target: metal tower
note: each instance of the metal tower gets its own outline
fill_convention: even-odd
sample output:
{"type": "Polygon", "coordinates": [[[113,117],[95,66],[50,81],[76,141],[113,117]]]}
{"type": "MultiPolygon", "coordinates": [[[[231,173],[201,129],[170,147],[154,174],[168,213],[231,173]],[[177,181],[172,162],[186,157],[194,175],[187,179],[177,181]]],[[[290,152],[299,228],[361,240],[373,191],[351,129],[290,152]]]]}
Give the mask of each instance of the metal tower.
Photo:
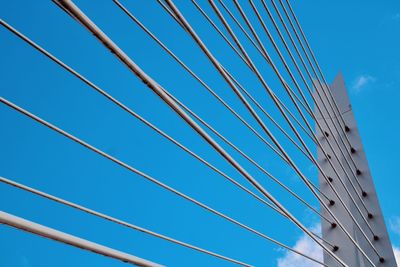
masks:
{"type": "MultiPolygon", "coordinates": [[[[340,159],[344,170],[340,166],[338,160],[332,157],[333,164],[340,176],[346,177],[346,171],[349,178],[344,179],[342,184],[335,175],[320,149],[318,149],[318,159],[324,171],[328,174],[342,201],[346,204],[355,220],[353,220],[324,178],[319,173],[320,190],[333,199],[335,203],[330,206],[331,211],[341,220],[346,228],[376,266],[397,266],[376,192],[356,122],[342,74],[338,74],[330,88],[326,87],[325,90],[330,90],[332,96],[322,94],[324,103],[317,97],[319,106],[325,104],[327,109],[322,110],[322,114],[315,108],[317,118],[325,129],[335,129],[333,124],[342,128],[335,132],[334,136],[316,129],[317,136],[330,156],[335,153],[341,155],[340,159]],[[334,97],[342,117],[338,117],[332,108],[327,101],[333,103],[330,97],[334,97]],[[334,151],[327,145],[328,139],[336,139],[339,145],[334,146],[334,151]],[[340,153],[340,149],[345,152],[344,156],[340,153]],[[365,239],[366,234],[370,242],[365,239]]],[[[324,238],[334,244],[338,244],[338,249],[334,252],[350,266],[371,266],[339,227],[334,227],[322,220],[322,234],[324,238]]],[[[324,252],[324,262],[329,266],[337,266],[337,262],[329,255],[324,252]]],[[[314,81],[314,89],[322,92],[321,84],[314,81]]],[[[330,216],[323,208],[324,215],[330,216]]]]}

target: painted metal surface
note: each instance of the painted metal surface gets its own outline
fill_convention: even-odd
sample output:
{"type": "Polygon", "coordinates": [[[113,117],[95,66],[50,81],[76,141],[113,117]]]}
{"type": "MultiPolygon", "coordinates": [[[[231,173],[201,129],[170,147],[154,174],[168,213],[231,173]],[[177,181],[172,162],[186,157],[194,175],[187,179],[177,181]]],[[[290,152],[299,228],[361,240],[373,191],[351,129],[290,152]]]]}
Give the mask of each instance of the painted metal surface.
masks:
{"type": "MultiPolygon", "coordinates": [[[[343,187],[337,180],[332,170],[320,149],[317,150],[318,160],[325,172],[333,178],[332,183],[348,206],[360,225],[362,229],[369,237],[379,254],[379,256],[368,243],[354,223],[339,202],[323,178],[319,173],[320,190],[330,197],[335,201],[334,205],[330,206],[331,211],[342,221],[346,228],[359,243],[363,249],[374,262],[376,266],[394,267],[397,266],[392,248],[374,185],[369,167],[347,91],[342,74],[338,74],[330,88],[325,88],[325,90],[330,90],[337,103],[345,123],[345,125],[341,124],[343,131],[338,132],[334,131],[337,140],[348,138],[350,145],[346,142],[339,142],[343,151],[348,150],[350,153],[341,154],[337,146],[332,151],[327,144],[327,139],[334,137],[316,129],[316,133],[324,148],[329,154],[337,153],[348,173],[353,173],[348,165],[343,163],[349,160],[350,166],[356,174],[355,176],[349,175],[356,187],[356,191],[351,187],[350,182],[345,176],[343,170],[339,168],[337,160],[332,157],[334,165],[344,181],[347,188],[352,194],[358,206],[361,207],[362,215],[356,210],[355,206],[343,187]],[[366,218],[372,229],[373,234],[361,217],[362,216],[366,218]],[[359,194],[368,211],[362,207],[361,201],[355,195],[359,194]],[[357,182],[357,178],[361,187],[357,186],[357,182]],[[351,162],[353,160],[356,166],[351,162]]],[[[323,220],[322,223],[322,236],[340,248],[334,253],[350,266],[358,267],[371,266],[357,250],[339,227],[333,228],[323,220]]],[[[315,107],[315,113],[319,121],[325,130],[328,127],[334,130],[333,123],[339,124],[338,120],[331,114],[335,114],[329,106],[326,98],[324,99],[328,112],[324,109],[321,115],[315,107]],[[327,124],[322,120],[323,115],[327,120],[327,124]]],[[[328,254],[324,251],[324,263],[330,266],[338,266],[337,262],[328,254]]],[[[314,81],[314,90],[322,90],[318,82],[314,81]]],[[[323,214],[329,216],[326,210],[322,209],[323,214]]],[[[317,98],[318,102],[322,106],[321,99],[317,98]]]]}

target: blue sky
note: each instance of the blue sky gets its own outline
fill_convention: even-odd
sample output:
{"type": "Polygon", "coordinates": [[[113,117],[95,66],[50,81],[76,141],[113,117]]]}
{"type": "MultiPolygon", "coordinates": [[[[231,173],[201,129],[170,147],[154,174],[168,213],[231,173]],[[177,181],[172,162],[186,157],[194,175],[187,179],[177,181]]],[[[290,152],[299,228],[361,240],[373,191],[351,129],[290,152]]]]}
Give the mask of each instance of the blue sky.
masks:
{"type": "MultiPolygon", "coordinates": [[[[130,116],[7,31],[1,27],[0,95],[135,167],[227,214],[291,246],[305,242],[300,231],[284,219],[242,192],[130,116]]],[[[276,266],[286,253],[276,246],[189,203],[108,161],[6,107],[1,104],[0,159],[0,175],[152,230],[258,266],[276,266]]],[[[396,1],[308,1],[293,1],[294,7],[328,80],[332,81],[340,70],[344,75],[381,204],[394,246],[400,246],[400,205],[398,200],[398,137],[399,123],[398,110],[400,78],[400,36],[400,3],[396,1]]],[[[84,29],[49,1],[1,1],[0,17],[34,40],[118,99],[219,168],[247,186],[245,180],[218,155],[155,95],[106,50],[84,29]]],[[[274,174],[316,207],[317,202],[293,172],[246,129],[135,25],[110,1],[93,1],[77,0],[77,4],[146,72],[274,174]]],[[[225,262],[107,222],[0,184],[0,209],[42,224],[170,266],[230,266],[225,262]]],[[[154,1],[124,1],[127,7],[220,95],[261,132],[244,108],[196,45],[154,1]]],[[[119,262],[1,226],[0,266],[125,266],[119,262]]],[[[210,28],[188,0],[175,2],[220,61],[237,76],[283,125],[282,119],[254,77],[210,28]]],[[[309,227],[315,227],[319,219],[239,156],[226,148],[258,179],[309,227]]],[[[315,170],[276,130],[272,129],[302,169],[313,181],[317,181],[315,170]]],[[[281,86],[269,67],[260,57],[256,61],[273,90],[287,102],[281,86]]],[[[209,4],[204,0],[198,2],[211,14],[209,4]]],[[[258,54],[245,42],[252,56],[258,54]]],[[[271,52],[274,60],[278,61],[277,55],[271,52]]]]}

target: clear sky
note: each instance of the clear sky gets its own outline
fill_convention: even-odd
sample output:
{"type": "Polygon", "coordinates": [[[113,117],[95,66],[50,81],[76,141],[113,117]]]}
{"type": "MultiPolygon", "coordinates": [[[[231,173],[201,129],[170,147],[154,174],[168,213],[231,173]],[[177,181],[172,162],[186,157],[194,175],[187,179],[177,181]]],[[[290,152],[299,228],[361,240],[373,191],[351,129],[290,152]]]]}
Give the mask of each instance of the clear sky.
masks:
{"type": "MultiPolygon", "coordinates": [[[[286,220],[252,198],[120,109],[79,80],[4,29],[0,27],[0,95],[138,169],[256,229],[291,246],[308,247],[301,232],[286,220]]],[[[292,259],[276,246],[265,240],[213,215],[82,147],[0,104],[0,175],[146,228],[258,266],[294,266],[292,259]]],[[[394,247],[400,245],[400,204],[398,197],[399,140],[400,62],[400,1],[317,1],[291,1],[328,80],[332,81],[339,71],[343,73],[366,151],[381,205],[394,247]]],[[[0,17],[44,47],[125,104],[241,183],[248,186],[245,180],[153,93],[130,72],[91,35],[50,1],[28,1],[0,1],[0,17]]],[[[110,1],[75,0],[76,4],[116,42],[146,72],[203,118],[317,208],[319,204],[297,176],[259,140],[223,107],[110,1]]],[[[0,183],[0,210],[169,266],[230,266],[228,263],[119,226],[4,185],[0,183]]],[[[194,42],[164,11],[156,1],[122,1],[126,6],[173,51],[260,132],[261,130],[194,42]]],[[[0,225],[0,267],[126,266],[123,263],[9,228],[0,225]]],[[[176,4],[219,60],[238,78],[277,120],[288,129],[260,84],[199,14],[189,1],[176,0],[176,4]]],[[[318,228],[318,218],[231,149],[224,147],[308,227],[318,228]]],[[[316,183],[318,174],[308,161],[269,123],[272,130],[308,177],[316,183]]],[[[269,67],[248,42],[244,42],[271,87],[284,101],[289,102],[281,86],[269,67]]],[[[265,35],[261,35],[274,60],[278,59],[265,35]]],[[[198,0],[206,12],[213,13],[207,0],[198,0]]],[[[247,1],[243,1],[245,9],[250,13],[247,1]]],[[[311,246],[309,253],[320,253],[311,246]]],[[[310,140],[306,139],[309,146],[315,151],[310,140]]]]}

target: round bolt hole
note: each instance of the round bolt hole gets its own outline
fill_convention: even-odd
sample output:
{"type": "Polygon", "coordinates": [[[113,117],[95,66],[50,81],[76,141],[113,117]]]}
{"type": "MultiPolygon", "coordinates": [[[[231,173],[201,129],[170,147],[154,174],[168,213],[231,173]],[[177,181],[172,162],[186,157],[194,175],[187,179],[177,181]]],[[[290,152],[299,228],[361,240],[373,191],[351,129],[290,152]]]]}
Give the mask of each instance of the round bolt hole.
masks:
{"type": "Polygon", "coordinates": [[[379,240],[379,237],[376,235],[374,235],[374,240],[377,241],[379,240]]]}
{"type": "Polygon", "coordinates": [[[350,149],[350,150],[353,155],[356,151],[352,146],[350,149]]]}
{"type": "Polygon", "coordinates": [[[357,175],[361,175],[363,173],[358,169],[357,168],[356,173],[357,175]]]}
{"type": "Polygon", "coordinates": [[[333,250],[334,252],[339,250],[339,247],[335,245],[333,248],[333,250]]]}
{"type": "Polygon", "coordinates": [[[330,206],[332,206],[336,203],[335,202],[334,200],[330,200],[329,202],[330,206]]]}
{"type": "Polygon", "coordinates": [[[368,213],[368,218],[371,219],[374,217],[371,213],[368,213]]]}
{"type": "Polygon", "coordinates": [[[379,260],[382,264],[383,263],[385,262],[385,259],[382,257],[380,257],[379,260]]]}
{"type": "Polygon", "coordinates": [[[364,191],[363,190],[362,195],[363,197],[367,197],[368,194],[364,191]]]}
{"type": "Polygon", "coordinates": [[[333,182],[333,178],[332,177],[328,177],[329,182],[333,182]]]}
{"type": "Polygon", "coordinates": [[[337,224],[335,223],[331,223],[331,227],[334,228],[338,227],[337,226],[337,224]]]}
{"type": "Polygon", "coordinates": [[[345,129],[345,131],[348,132],[350,131],[350,129],[346,124],[345,129]]]}

